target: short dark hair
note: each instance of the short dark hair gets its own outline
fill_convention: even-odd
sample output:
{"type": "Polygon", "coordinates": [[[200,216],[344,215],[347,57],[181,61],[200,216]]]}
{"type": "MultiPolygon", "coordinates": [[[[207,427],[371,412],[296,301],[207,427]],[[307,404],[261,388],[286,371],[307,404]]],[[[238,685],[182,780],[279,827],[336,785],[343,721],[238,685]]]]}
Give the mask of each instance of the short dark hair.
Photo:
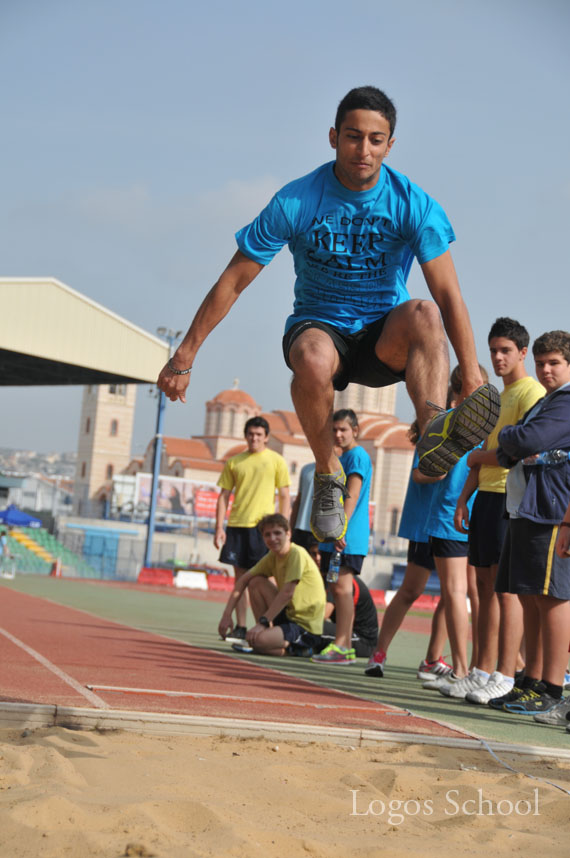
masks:
{"type": "Polygon", "coordinates": [[[349,91],[340,102],[338,106],[335,121],[335,130],[339,132],[343,121],[347,113],[354,110],[365,109],[379,112],[388,122],[390,126],[390,137],[392,137],[396,126],[397,113],[395,105],[385,93],[373,86],[362,86],[349,91]]]}
{"type": "Polygon", "coordinates": [[[570,363],[570,333],[560,330],[554,330],[556,331],[546,332],[535,340],[532,347],[533,355],[535,356],[551,352],[560,352],[566,361],[570,363]]]}
{"type": "Polygon", "coordinates": [[[262,533],[265,528],[270,527],[280,527],[289,533],[291,529],[290,524],[286,517],[278,513],[270,513],[261,518],[257,525],[258,529],[262,533]]]}
{"type": "Polygon", "coordinates": [[[351,409],[340,409],[335,411],[333,415],[333,422],[342,421],[347,420],[354,430],[359,428],[358,419],[356,413],[351,409]]]}
{"type": "Polygon", "coordinates": [[[248,430],[250,427],[263,428],[268,437],[270,430],[268,421],[264,418],[260,416],[255,416],[248,419],[245,424],[244,429],[244,436],[246,435],[248,430]]]}
{"type": "MultiPolygon", "coordinates": [[[[450,402],[456,395],[460,394],[462,386],[462,375],[460,366],[458,364],[451,373],[450,378],[450,382],[448,391],[447,408],[450,408],[450,402]]],[[[484,383],[488,383],[488,371],[479,363],[479,369],[484,382],[484,383]]]]}
{"type": "Polygon", "coordinates": [[[410,424],[407,434],[408,438],[412,444],[416,444],[420,437],[419,425],[417,419],[410,424]]]}
{"type": "Polygon", "coordinates": [[[500,317],[496,319],[491,328],[488,337],[488,343],[490,343],[491,339],[497,337],[502,337],[513,341],[520,352],[524,348],[528,347],[530,339],[527,329],[517,321],[508,317],[500,317]]]}

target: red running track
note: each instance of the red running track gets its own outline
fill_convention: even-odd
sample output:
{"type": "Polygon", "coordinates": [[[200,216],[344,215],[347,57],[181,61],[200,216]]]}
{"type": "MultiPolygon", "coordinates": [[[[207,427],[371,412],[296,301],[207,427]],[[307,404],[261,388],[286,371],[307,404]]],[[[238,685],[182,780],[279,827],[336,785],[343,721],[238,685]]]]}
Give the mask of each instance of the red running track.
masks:
{"type": "Polygon", "coordinates": [[[381,730],[458,737],[464,734],[431,721],[411,715],[395,707],[356,697],[243,660],[108,621],[85,612],[56,604],[47,600],[3,588],[0,603],[0,701],[96,708],[125,709],[146,712],[235,718],[381,730]],[[110,688],[150,690],[151,694],[109,690],[110,688]],[[176,692],[185,696],[168,696],[167,692],[176,692]]]}

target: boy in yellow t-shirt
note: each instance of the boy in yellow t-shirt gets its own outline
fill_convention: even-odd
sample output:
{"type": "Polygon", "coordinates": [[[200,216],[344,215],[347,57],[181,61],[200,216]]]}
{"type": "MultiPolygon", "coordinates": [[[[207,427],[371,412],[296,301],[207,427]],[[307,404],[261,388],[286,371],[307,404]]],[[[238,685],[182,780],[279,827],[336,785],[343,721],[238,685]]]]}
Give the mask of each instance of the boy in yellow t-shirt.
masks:
{"type": "MultiPolygon", "coordinates": [[[[275,511],[275,492],[278,492],[280,513],[288,518],[290,512],[289,475],[285,460],[278,453],[267,449],[269,425],[263,417],[256,416],[249,419],[243,428],[248,450],[229,459],[218,481],[221,491],[217,502],[214,544],[220,551],[219,561],[233,566],[236,581],[264,555],[267,550],[257,526],[262,517],[275,511]],[[224,521],[232,491],[234,498],[227,527],[224,531],[224,521]]],[[[247,602],[243,599],[236,604],[236,626],[226,638],[230,643],[245,641],[247,602]]]]}
{"type": "Polygon", "coordinates": [[[479,606],[477,666],[473,670],[486,681],[483,686],[466,694],[467,702],[483,704],[501,697],[512,690],[522,634],[522,609],[517,595],[508,592],[508,583],[497,580],[498,564],[508,522],[505,513],[506,482],[507,470],[498,464],[496,453],[499,432],[505,425],[515,425],[523,416],[545,393],[543,386],[527,374],[524,363],[529,343],[529,333],[520,323],[507,317],[499,317],[490,329],[488,340],[494,372],[503,382],[499,419],[482,448],[471,453],[467,461],[471,470],[457,504],[455,526],[460,531],[469,533],[469,561],[476,569],[479,606]],[[470,520],[466,502],[477,489],[470,520]]]}
{"type": "Polygon", "coordinates": [[[250,594],[251,605],[257,624],[247,632],[246,641],[234,644],[234,648],[270,655],[284,655],[291,644],[298,643],[304,634],[318,636],[322,633],[326,599],[322,576],[315,562],[304,548],[291,542],[290,522],[283,516],[275,513],[266,516],[259,522],[259,530],[268,552],[256,565],[237,580],[234,590],[230,596],[218,627],[219,634],[227,640],[228,631],[231,627],[231,613],[247,587],[250,594]]]}

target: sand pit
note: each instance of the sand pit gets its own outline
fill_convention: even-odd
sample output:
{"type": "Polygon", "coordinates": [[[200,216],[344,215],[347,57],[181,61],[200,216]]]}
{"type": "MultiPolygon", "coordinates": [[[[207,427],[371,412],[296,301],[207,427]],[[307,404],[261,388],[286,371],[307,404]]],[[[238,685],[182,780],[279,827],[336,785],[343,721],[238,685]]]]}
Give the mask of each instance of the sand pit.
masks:
{"type": "MultiPolygon", "coordinates": [[[[102,733],[53,728],[30,731],[0,730],[0,858],[118,858],[127,855],[185,858],[203,856],[347,858],[460,855],[548,854],[548,858],[567,855],[570,832],[570,797],[552,786],[505,770],[485,751],[467,751],[418,745],[359,748],[250,739],[190,737],[153,737],[118,731],[102,733]]],[[[536,761],[515,755],[501,756],[510,766],[570,788],[570,762],[536,761]]]]}

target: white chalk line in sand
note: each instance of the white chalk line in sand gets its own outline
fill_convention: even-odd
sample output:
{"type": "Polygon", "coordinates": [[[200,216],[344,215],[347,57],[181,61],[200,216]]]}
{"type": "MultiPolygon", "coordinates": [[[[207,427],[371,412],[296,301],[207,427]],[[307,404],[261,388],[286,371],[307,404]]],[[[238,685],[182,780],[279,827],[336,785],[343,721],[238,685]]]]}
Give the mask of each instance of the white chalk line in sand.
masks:
{"type": "Polygon", "coordinates": [[[19,647],[59,678],[79,693],[93,705],[98,708],[109,709],[108,704],[101,698],[86,688],[42,655],[15,637],[11,633],[0,627],[0,633],[13,643],[19,647]]]}

